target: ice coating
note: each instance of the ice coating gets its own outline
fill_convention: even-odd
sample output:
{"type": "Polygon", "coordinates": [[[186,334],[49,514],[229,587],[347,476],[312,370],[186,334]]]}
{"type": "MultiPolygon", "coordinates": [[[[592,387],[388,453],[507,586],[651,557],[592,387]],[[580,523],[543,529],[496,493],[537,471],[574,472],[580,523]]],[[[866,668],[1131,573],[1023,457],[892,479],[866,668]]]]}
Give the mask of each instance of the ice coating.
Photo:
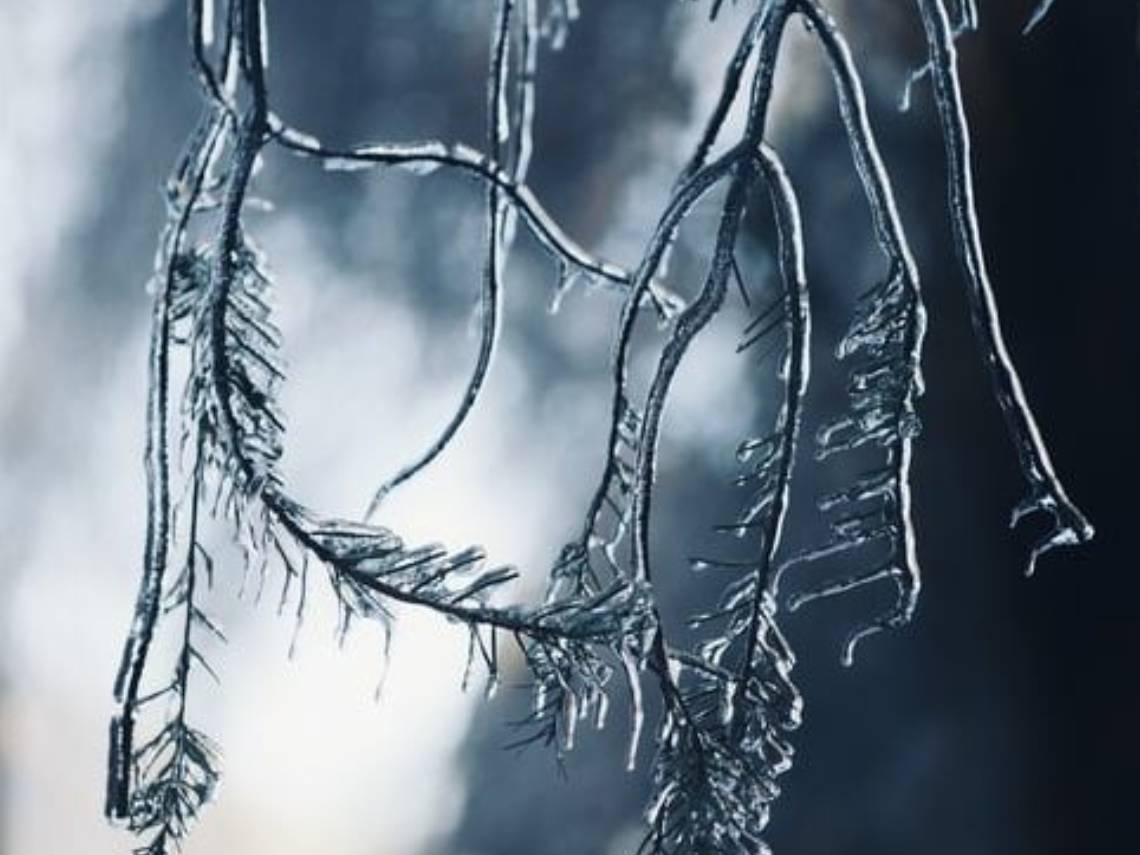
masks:
{"type": "MultiPolygon", "coordinates": [[[[849,665],[861,639],[911,620],[921,585],[911,508],[910,466],[923,386],[919,360],[926,323],[916,269],[870,121],[859,72],[840,27],[816,0],[758,0],[726,68],[720,96],[632,270],[604,261],[570,238],[525,181],[534,146],[535,76],[540,43],[559,48],[580,9],[574,0],[497,0],[490,23],[485,150],[442,140],[329,146],[272,113],[266,79],[268,34],[263,0],[189,1],[191,51],[206,110],[167,186],[168,218],[156,261],[147,429],[148,531],[139,593],[115,688],[119,708],[110,727],[107,815],[149,838],[143,852],[174,852],[217,787],[219,750],[192,725],[186,702],[191,676],[214,674],[205,654],[223,633],[200,606],[200,585],[214,577],[214,562],[197,535],[202,511],[226,524],[242,555],[241,572],[260,597],[270,562],[284,570],[278,612],[294,602],[297,625],[304,611],[310,561],[326,570],[340,611],[339,636],[364,619],[389,630],[395,602],[427,609],[466,629],[468,650],[462,686],[485,671],[490,695],[500,680],[499,640],[514,641],[536,690],[519,743],[542,742],[558,754],[574,749],[583,723],[605,726],[615,677],[628,691],[631,720],[626,765],[638,760],[651,690],[662,699],[643,852],[765,852],[764,829],[793,754],[788,739],[802,719],[803,699],[790,676],[796,659],[781,629],[782,613],[877,583],[894,586],[892,608],[851,629],[841,657],[849,665]],[[244,225],[264,148],[275,144],[337,172],[390,166],[418,175],[459,173],[480,182],[486,194],[486,251],[479,291],[480,346],[468,385],[450,419],[428,449],[377,489],[368,517],[384,509],[380,502],[443,452],[472,410],[492,366],[503,301],[502,275],[520,220],[554,261],[553,310],[573,283],[606,288],[623,297],[611,377],[610,422],[598,480],[580,529],[560,551],[539,606],[499,605],[496,598],[519,572],[488,560],[482,548],[409,543],[383,524],[336,518],[311,509],[291,493],[278,467],[287,436],[277,400],[286,372],[273,314],[275,284],[244,225]],[[817,457],[824,461],[860,450],[880,459],[816,502],[829,523],[825,539],[791,556],[781,554],[810,373],[811,322],[802,224],[793,181],[764,137],[769,99],[786,23],[793,15],[803,18],[833,70],[841,118],[886,270],[860,299],[834,357],[848,365],[847,406],[824,423],[815,436],[817,457]],[[691,347],[737,291],[749,317],[736,349],[781,384],[774,421],[739,441],[733,484],[743,498],[735,517],[717,528],[743,557],[701,556],[690,564],[722,584],[715,606],[684,617],[695,638],[691,650],[678,648],[655,603],[651,547],[658,450],[676,374],[691,347]],[[695,206],[724,184],[709,271],[695,299],[684,302],[664,284],[669,251],[695,206]],[[737,254],[746,208],[758,187],[766,188],[774,213],[782,294],[757,302],[737,254]],[[164,617],[177,622],[180,644],[176,667],[153,692],[140,689],[155,628],[164,617]],[[664,341],[644,389],[632,381],[633,328],[647,306],[656,313],[664,341]],[[840,570],[778,599],[783,571],[828,558],[844,562],[840,570]],[[708,157],[734,105],[747,97],[746,129],[715,161],[708,157]],[[173,484],[168,431],[178,430],[182,456],[192,462],[185,484],[173,484]],[[188,378],[172,409],[170,354],[188,357],[188,378]],[[172,700],[160,717],[155,700],[172,700]]],[[[1028,571],[1049,549],[1086,541],[1093,531],[1061,489],[1003,342],[974,212],[968,130],[957,75],[954,39],[978,26],[975,0],[955,2],[953,22],[943,0],[917,0],[931,53],[906,86],[931,75],[950,164],[950,209],[980,341],[1031,489],[1012,520],[1043,510],[1055,523],[1030,553],[1028,571]]],[[[1052,3],[1044,0],[1026,26],[1035,27],[1052,3]]]]}

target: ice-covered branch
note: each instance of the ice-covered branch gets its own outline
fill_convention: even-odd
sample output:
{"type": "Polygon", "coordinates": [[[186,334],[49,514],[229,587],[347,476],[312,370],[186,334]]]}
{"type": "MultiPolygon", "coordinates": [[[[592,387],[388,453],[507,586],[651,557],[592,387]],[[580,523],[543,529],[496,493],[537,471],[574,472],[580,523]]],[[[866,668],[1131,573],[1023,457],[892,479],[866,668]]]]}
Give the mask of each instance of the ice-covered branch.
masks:
{"type": "MultiPolygon", "coordinates": [[[[378,166],[402,167],[421,174],[439,167],[450,167],[474,176],[499,188],[505,197],[520,214],[539,243],[559,262],[621,292],[629,291],[634,277],[619,265],[596,258],[569,237],[545,209],[529,186],[516,182],[504,168],[486,155],[461,143],[446,144],[438,141],[377,144],[344,149],[327,147],[311,136],[292,129],[275,117],[272,122],[274,130],[273,139],[287,149],[321,160],[327,168],[348,170],[378,166]]],[[[664,320],[672,317],[684,303],[658,282],[653,282],[642,300],[651,301],[664,320]]]]}
{"type": "Polygon", "coordinates": [[[829,542],[792,559],[790,564],[852,553],[880,540],[887,544],[885,557],[839,580],[821,583],[794,595],[789,602],[793,609],[809,601],[889,579],[896,587],[896,601],[889,611],[856,627],[847,637],[842,659],[851,665],[856,644],[870,634],[907,623],[914,614],[921,583],[911,508],[910,471],[913,438],[918,434],[917,398],[922,394],[921,356],[926,323],[917,270],[895,202],[894,193],[872,129],[861,79],[845,38],[834,20],[816,0],[800,0],[799,7],[809,21],[831,65],[841,112],[857,172],[869,206],[876,239],[888,264],[887,279],[864,294],[857,303],[856,317],[836,352],[839,357],[856,359],[849,381],[850,411],[821,428],[817,456],[821,458],[867,446],[879,446],[887,452],[884,466],[858,476],[854,484],[819,501],[820,511],[834,514],[829,542]]]}
{"type": "Polygon", "coordinates": [[[172,297],[182,270],[180,265],[188,224],[207,180],[225,120],[217,110],[207,109],[172,177],[170,185],[169,218],[161,240],[155,279],[148,366],[147,441],[145,459],[147,478],[147,521],[143,569],[134,615],[115,682],[114,693],[120,708],[112,724],[111,755],[109,763],[106,814],[117,822],[129,818],[135,723],[143,676],[158,619],[170,549],[171,525],[169,427],[170,352],[172,297]]]}
{"type": "Polygon", "coordinates": [[[810,319],[799,208],[790,180],[774,152],[761,145],[756,162],[772,199],[778,231],[782,277],[784,282],[782,325],[786,341],[784,399],[771,436],[743,444],[740,457],[750,466],[746,481],[756,491],[739,520],[743,530],[760,530],[756,559],[738,563],[699,561],[694,570],[716,565],[732,575],[714,610],[690,617],[689,624],[703,635],[695,654],[670,649],[668,655],[680,686],[662,730],[648,817],[650,826],[647,849],[653,852],[693,851],[744,852],[767,851],[760,837],[767,823],[769,807],[779,794],[778,777],[791,767],[792,749],[785,736],[799,726],[803,701],[790,676],[795,659],[776,621],[777,605],[768,588],[788,506],[792,472],[809,372],[810,319]]]}
{"type": "MultiPolygon", "coordinates": [[[[502,306],[503,269],[506,259],[507,208],[502,204],[500,188],[492,181],[487,188],[487,257],[483,272],[479,304],[480,339],[476,362],[459,405],[440,434],[423,453],[382,484],[376,491],[365,514],[365,519],[371,518],[390,491],[413,478],[439,456],[459,431],[477,401],[490,367],[499,335],[502,306]]],[[[487,100],[488,122],[487,143],[490,156],[496,162],[503,161],[504,145],[517,137],[530,138],[530,124],[514,127],[507,108],[509,73],[509,48],[513,17],[516,10],[515,0],[498,0],[492,42],[487,100]]],[[[512,182],[518,184],[524,177],[525,164],[516,161],[510,168],[512,182]]],[[[529,121],[531,117],[526,107],[529,98],[527,92],[533,84],[527,81],[519,98],[529,121]]],[[[525,34],[533,25],[529,18],[532,9],[524,5],[522,27],[525,34]]],[[[520,142],[518,151],[522,155],[529,151],[529,142],[520,142]]]]}
{"type": "MultiPolygon", "coordinates": [[[[985,259],[973,185],[970,134],[958,71],[957,53],[944,0],[917,0],[928,44],[936,98],[948,164],[949,203],[957,253],[966,280],[974,329],[1028,486],[1028,494],[1013,511],[1012,525],[1034,512],[1044,512],[1052,516],[1052,526],[1031,549],[1026,572],[1031,575],[1040,556],[1059,546],[1085,543],[1094,536],[1094,528],[1067,495],[1058,478],[1004,340],[997,305],[985,259]]],[[[1050,4],[1044,3],[1037,12],[1043,16],[1050,4]]]]}

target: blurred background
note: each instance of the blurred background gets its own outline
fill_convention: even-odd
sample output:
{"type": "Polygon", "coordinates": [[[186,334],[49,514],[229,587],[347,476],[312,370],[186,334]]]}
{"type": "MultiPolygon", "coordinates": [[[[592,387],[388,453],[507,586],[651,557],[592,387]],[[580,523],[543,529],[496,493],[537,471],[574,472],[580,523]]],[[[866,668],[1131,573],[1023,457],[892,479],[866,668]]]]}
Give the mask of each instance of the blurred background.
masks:
{"type": "MultiPolygon", "coordinates": [[[[909,114],[895,110],[908,68],[922,59],[921,31],[910,3],[852,0],[834,6],[848,28],[923,277],[930,318],[914,498],[925,581],[916,623],[867,643],[854,670],[838,665],[839,643],[851,623],[883,603],[884,591],[804,609],[787,619],[807,714],[769,833],[776,852],[806,855],[1121,853],[1140,851],[1140,563],[1134,541],[1140,479],[1136,323],[1140,228],[1138,10],[1128,0],[1062,0],[1035,34],[1019,36],[1031,2],[981,2],[983,29],[962,43],[981,218],[1010,347],[1066,488],[1099,529],[1091,547],[1050,554],[1030,581],[1020,572],[1035,530],[1006,528],[1021,479],[973,339],[945,216],[944,157],[925,85],[909,114]]],[[[0,2],[0,376],[0,850],[7,855],[128,852],[131,840],[103,822],[101,805],[111,685],[137,584],[143,537],[143,426],[149,274],[163,210],[158,190],[197,114],[180,3],[167,0],[0,2]]],[[[518,667],[492,701],[460,688],[466,638],[431,615],[401,610],[386,667],[379,633],[362,627],[337,648],[332,604],[319,583],[291,661],[292,622],[275,614],[276,597],[238,599],[239,572],[222,573],[211,597],[230,644],[210,652],[222,684],[195,683],[192,714],[225,747],[225,782],[184,849],[190,855],[243,852],[279,855],[620,855],[636,848],[651,749],[643,743],[639,772],[623,771],[626,721],[619,707],[604,732],[585,734],[562,775],[549,751],[504,751],[528,702],[518,667]]],[[[376,485],[433,438],[458,400],[477,348],[472,320],[482,259],[482,192],[460,176],[329,172],[273,151],[255,187],[276,209],[248,219],[276,274],[291,374],[283,402],[291,420],[285,473],[305,500],[327,512],[358,515],[376,485]]],[[[391,498],[381,519],[412,541],[476,542],[527,571],[515,595],[534,599],[558,548],[576,528],[600,465],[617,297],[576,286],[551,315],[558,271],[528,236],[520,236],[508,273],[506,331],[489,387],[458,441],[422,479],[391,498]]],[[[586,0],[564,50],[540,55],[532,188],[578,242],[621,264],[633,264],[711,105],[749,4],[742,1],[710,25],[707,2],[586,0]]],[[[271,2],[271,89],[280,114],[330,143],[439,138],[482,146],[489,0],[271,2]]],[[[845,370],[831,355],[857,295],[880,270],[825,67],[798,24],[780,64],[771,135],[801,193],[816,330],[809,428],[841,406],[845,370]]],[[[732,353],[748,313],[736,300],[691,354],[667,418],[656,526],[662,596],[675,607],[711,596],[683,567],[740,500],[729,488],[735,443],[773,418],[771,365],[732,353]]],[[[692,294],[706,261],[711,208],[699,210],[672,263],[677,288],[692,294]]],[[[754,297],[773,295],[770,223],[757,211],[745,242],[754,297]]],[[[792,523],[794,547],[815,531],[811,499],[843,472],[804,465],[792,523]]],[[[219,561],[238,567],[219,534],[219,561]]]]}

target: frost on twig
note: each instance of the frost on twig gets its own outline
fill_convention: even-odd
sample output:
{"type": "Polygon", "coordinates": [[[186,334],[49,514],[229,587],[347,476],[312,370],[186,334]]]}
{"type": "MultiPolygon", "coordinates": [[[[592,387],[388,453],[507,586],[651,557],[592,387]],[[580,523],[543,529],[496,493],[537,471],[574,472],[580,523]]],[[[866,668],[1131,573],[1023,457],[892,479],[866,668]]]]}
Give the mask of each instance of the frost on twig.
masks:
{"type": "MultiPolygon", "coordinates": [[[[880,582],[893,586],[893,604],[851,630],[842,657],[848,665],[860,639],[911,620],[921,585],[911,504],[910,470],[922,385],[920,362],[926,322],[917,271],[877,145],[859,73],[841,29],[819,0],[755,0],[706,123],[631,271],[600,259],[569,238],[525,181],[534,152],[535,76],[540,43],[559,49],[581,11],[577,0],[496,0],[490,20],[486,150],[438,141],[329,147],[273,113],[266,75],[267,28],[262,0],[188,0],[190,56],[206,107],[167,185],[167,214],[155,265],[147,413],[147,532],[139,591],[115,686],[106,796],[106,815],[140,835],[140,853],[175,853],[219,781],[219,749],[194,726],[188,702],[193,679],[214,674],[205,652],[224,637],[201,603],[215,570],[200,531],[211,519],[226,528],[243,553],[241,575],[261,593],[272,568],[281,572],[280,612],[292,603],[299,625],[313,568],[324,571],[338,604],[340,633],[364,619],[390,631],[395,603],[428,609],[468,632],[468,677],[479,666],[498,684],[502,642],[515,644],[534,684],[534,700],[517,744],[548,743],[559,756],[573,747],[582,722],[605,725],[617,674],[631,697],[627,768],[637,763],[642,730],[656,734],[643,853],[766,853],[763,835],[803,712],[779,594],[785,572],[810,562],[843,562],[837,574],[792,591],[786,610],[880,582]],[[430,446],[380,486],[363,521],[335,518],[310,508],[290,492],[279,467],[288,431],[277,397],[287,377],[269,267],[244,223],[256,163],[271,145],[337,170],[397,167],[422,175],[442,171],[466,174],[484,186],[486,243],[479,279],[480,346],[464,396],[430,446]],[[558,268],[557,297],[579,275],[622,296],[612,364],[609,424],[595,488],[576,534],[561,548],[538,606],[504,605],[499,599],[519,571],[489,561],[482,548],[409,543],[379,522],[386,495],[439,458],[467,421],[491,370],[502,318],[504,274],[518,224],[527,228],[558,268]],[[744,556],[695,558],[691,569],[725,579],[713,608],[684,616],[695,645],[685,650],[654,599],[653,533],[658,455],[676,375],[694,343],[723,309],[733,281],[747,294],[737,256],[748,209],[764,188],[774,212],[783,293],[768,304],[754,307],[737,352],[776,352],[780,401],[772,424],[739,444],[736,486],[746,497],[737,516],[718,528],[744,556]],[[876,456],[878,462],[817,502],[831,533],[807,551],[783,555],[810,373],[811,323],[802,222],[792,180],[764,133],[786,23],[801,16],[831,65],[842,119],[886,271],[859,299],[835,356],[848,366],[847,407],[824,424],[816,436],[816,458],[876,456]],[[694,209],[723,184],[719,215],[701,288],[687,305],[664,283],[666,256],[694,209]],[[655,312],[665,338],[643,391],[631,383],[635,328],[645,309],[655,312]],[[736,103],[747,98],[745,128],[715,159],[709,157],[736,103]],[[175,661],[164,676],[152,657],[154,638],[168,627],[176,634],[175,661]],[[646,729],[643,696],[650,686],[661,695],[662,720],[646,729]]],[[[1031,490],[1013,517],[1045,510],[1055,523],[1030,556],[1092,537],[1092,528],[1062,490],[1003,341],[974,206],[968,131],[958,74],[954,39],[978,25],[976,0],[956,0],[952,17],[943,0],[917,0],[931,53],[906,86],[928,75],[933,80],[949,164],[950,210],[978,337],[1031,490]]],[[[1045,0],[1029,22],[1033,28],[1052,4],[1045,0]]],[[[725,7],[710,0],[710,18],[725,7]]]]}

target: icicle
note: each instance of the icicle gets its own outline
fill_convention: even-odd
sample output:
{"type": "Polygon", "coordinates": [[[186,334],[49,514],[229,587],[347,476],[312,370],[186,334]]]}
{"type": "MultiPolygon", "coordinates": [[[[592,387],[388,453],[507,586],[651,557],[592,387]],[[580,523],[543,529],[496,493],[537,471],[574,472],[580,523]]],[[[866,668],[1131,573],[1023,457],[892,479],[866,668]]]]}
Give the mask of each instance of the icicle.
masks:
{"type": "Polygon", "coordinates": [[[609,700],[607,695],[603,692],[598,694],[595,711],[594,725],[597,730],[601,730],[605,728],[609,706],[609,700]]]}
{"type": "Polygon", "coordinates": [[[747,439],[739,444],[736,451],[737,462],[745,463],[758,453],[762,460],[766,460],[774,455],[779,449],[780,437],[777,433],[763,437],[747,439]]]}
{"type": "Polygon", "coordinates": [[[735,714],[734,701],[737,685],[735,681],[731,680],[724,680],[720,687],[719,710],[719,716],[721,725],[727,727],[733,720],[735,714]]]}
{"type": "Polygon", "coordinates": [[[1037,27],[1044,19],[1048,14],[1055,0],[1041,0],[1024,27],[1022,31],[1022,35],[1027,35],[1037,27]]]}
{"type": "Polygon", "coordinates": [[[631,772],[635,770],[637,753],[644,721],[644,714],[642,694],[637,659],[633,652],[627,648],[623,648],[621,655],[621,660],[630,694],[631,722],[631,731],[627,756],[626,769],[631,772]]]}
{"type": "Polygon", "coordinates": [[[743,572],[754,571],[759,565],[754,561],[728,561],[705,558],[691,558],[690,563],[690,569],[696,573],[703,573],[711,571],[723,570],[743,572]]]}
{"type": "Polygon", "coordinates": [[[552,50],[561,52],[567,40],[571,23],[577,20],[580,14],[578,0],[553,0],[548,14],[541,27],[541,34],[548,39],[552,50]]]}
{"type": "Polygon", "coordinates": [[[475,629],[470,629],[468,636],[468,643],[463,674],[461,681],[461,690],[465,692],[467,690],[472,672],[475,653],[475,629]]]}
{"type": "Polygon", "coordinates": [[[548,310],[551,315],[555,315],[559,312],[564,299],[570,292],[582,275],[581,270],[576,267],[572,267],[561,261],[558,267],[558,278],[554,293],[551,299],[548,310]]]}
{"type": "Polygon", "coordinates": [[[658,824],[661,814],[665,807],[672,799],[679,789],[678,783],[674,781],[670,781],[658,790],[653,799],[646,808],[645,815],[647,824],[652,827],[658,824]]]}
{"type": "Polygon", "coordinates": [[[579,719],[577,699],[573,691],[565,691],[564,696],[564,706],[562,719],[564,723],[564,733],[563,746],[565,751],[570,751],[574,748],[577,723],[579,719]]]}

